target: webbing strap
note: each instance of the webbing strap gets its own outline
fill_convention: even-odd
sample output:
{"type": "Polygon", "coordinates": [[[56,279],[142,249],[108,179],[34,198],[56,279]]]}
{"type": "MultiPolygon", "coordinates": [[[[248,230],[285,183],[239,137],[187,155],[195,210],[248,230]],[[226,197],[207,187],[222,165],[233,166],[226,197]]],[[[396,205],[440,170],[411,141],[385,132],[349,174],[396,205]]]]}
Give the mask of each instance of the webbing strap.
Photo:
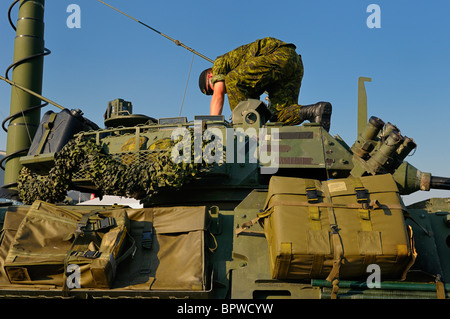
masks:
{"type": "Polygon", "coordinates": [[[73,249],[75,246],[75,244],[82,233],[82,228],[81,230],[80,224],[78,224],[78,228],[75,232],[75,237],[73,240],[64,260],[64,265],[63,282],[63,286],[62,293],[64,297],[67,297],[69,293],[69,288],[67,284],[67,271],[69,259],[72,254],[73,249]]]}
{"type": "Polygon", "coordinates": [[[441,277],[442,276],[438,275],[436,277],[435,283],[436,281],[436,291],[437,299],[446,299],[445,287],[442,281],[441,282],[441,277]]]}
{"type": "Polygon", "coordinates": [[[333,279],[332,286],[331,297],[329,298],[333,299],[337,299],[337,295],[339,290],[339,281],[340,280],[336,279],[334,281],[333,279]]]}
{"type": "Polygon", "coordinates": [[[75,231],[76,234],[79,234],[83,232],[87,225],[89,221],[89,218],[98,213],[97,211],[92,211],[88,213],[83,215],[77,225],[77,229],[75,231]]]}
{"type": "Polygon", "coordinates": [[[304,180],[305,184],[305,192],[309,203],[316,203],[320,200],[319,199],[317,191],[314,180],[306,179],[304,180]]]}
{"type": "Polygon", "coordinates": [[[264,213],[266,214],[260,213],[262,214],[258,214],[258,217],[246,222],[242,223],[241,226],[236,229],[235,232],[237,236],[251,227],[256,224],[259,220],[268,216],[272,213],[268,211],[264,213]]]}
{"type": "Polygon", "coordinates": [[[292,256],[292,243],[288,242],[282,242],[280,246],[280,251],[278,259],[277,257],[277,262],[275,266],[275,273],[278,274],[277,278],[283,279],[287,278],[288,273],[291,260],[292,256]]]}
{"type": "MultiPolygon", "coordinates": [[[[414,264],[417,257],[417,252],[415,248],[415,244],[414,239],[412,227],[409,224],[407,227],[407,231],[409,239],[410,249],[410,261],[406,267],[402,275],[401,280],[405,280],[407,275],[407,273],[409,270],[413,265],[414,264]]],[[[402,248],[407,251],[402,254],[404,256],[408,255],[408,249],[407,249],[402,248]]]]}
{"type": "Polygon", "coordinates": [[[100,257],[101,253],[100,251],[95,251],[88,250],[84,251],[72,251],[69,256],[82,257],[90,259],[95,259],[99,257],[100,257]]]}
{"type": "Polygon", "coordinates": [[[153,238],[153,223],[151,222],[146,222],[142,233],[142,243],[141,243],[143,248],[150,249],[152,248],[153,238]]]}
{"type": "Polygon", "coordinates": [[[144,228],[142,234],[142,241],[141,243],[143,256],[142,261],[140,272],[142,274],[146,274],[150,273],[151,269],[151,251],[153,240],[153,223],[151,222],[145,222],[144,224],[144,228]]]}
{"type": "Polygon", "coordinates": [[[362,209],[358,209],[359,217],[360,217],[361,227],[363,231],[371,231],[373,230],[371,221],[370,216],[370,210],[368,209],[364,209],[360,208],[362,209]]]}
{"type": "Polygon", "coordinates": [[[114,218],[112,217],[107,217],[97,221],[97,222],[92,225],[92,231],[104,231],[113,227],[116,226],[116,222],[114,218]]]}
{"type": "MultiPolygon", "coordinates": [[[[319,199],[317,191],[314,180],[308,179],[304,179],[305,185],[305,191],[307,198],[309,204],[319,203],[319,199]]],[[[313,206],[309,205],[308,207],[310,223],[310,226],[312,230],[321,230],[321,228],[320,211],[318,206],[313,206]]]]}
{"type": "Polygon", "coordinates": [[[333,225],[335,226],[332,226],[332,235],[331,233],[333,248],[334,246],[334,257],[332,269],[326,279],[327,281],[331,281],[334,279],[339,277],[339,274],[341,265],[343,258],[343,248],[342,243],[337,227],[337,225],[333,225]]]}
{"type": "MultiPolygon", "coordinates": [[[[302,206],[307,207],[311,206],[331,208],[341,208],[360,209],[362,205],[357,203],[353,204],[350,203],[346,204],[339,204],[326,202],[313,204],[307,202],[301,201],[279,201],[275,200],[270,204],[264,212],[269,212],[269,213],[262,216],[264,214],[258,214],[258,216],[263,217],[267,217],[270,213],[269,210],[276,206],[302,206]]],[[[386,208],[390,209],[394,209],[407,210],[404,206],[400,204],[381,204],[377,201],[371,201],[368,206],[368,208],[373,210],[386,208]]]]}
{"type": "Polygon", "coordinates": [[[319,207],[315,206],[308,206],[309,216],[310,222],[310,226],[312,230],[320,230],[322,229],[321,225],[320,212],[319,207]]]}
{"type": "MultiPolygon", "coordinates": [[[[340,208],[361,209],[361,205],[356,203],[354,204],[339,204],[327,202],[324,202],[312,204],[308,202],[304,201],[282,201],[276,200],[271,202],[263,212],[257,214],[257,218],[251,220],[244,223],[238,228],[236,230],[236,235],[238,235],[242,232],[246,230],[258,222],[259,220],[269,216],[274,212],[273,208],[277,206],[293,206],[306,207],[310,208],[313,207],[313,209],[310,209],[310,218],[313,217],[316,219],[320,219],[320,209],[318,218],[317,217],[317,212],[314,208],[318,208],[322,207],[329,208],[340,208]]],[[[378,201],[370,201],[368,208],[372,210],[382,209],[384,208],[393,209],[406,210],[404,206],[399,204],[385,204],[381,205],[378,201]]]]}
{"type": "MultiPolygon", "coordinates": [[[[333,246],[334,256],[332,269],[326,279],[328,281],[332,281],[339,277],[339,273],[344,254],[343,247],[336,218],[333,207],[333,205],[329,205],[327,208],[330,226],[331,232],[331,237],[333,246]]],[[[332,199],[328,189],[324,188],[324,192],[326,196],[325,200],[331,204],[332,199]]]]}
{"type": "Polygon", "coordinates": [[[99,212],[95,210],[83,215],[77,225],[77,229],[76,229],[75,233],[89,232],[100,231],[104,231],[108,230],[113,227],[117,226],[115,218],[111,217],[107,217],[103,218],[99,213],[99,212]],[[93,223],[94,218],[99,219],[93,223]],[[89,221],[91,218],[91,222],[89,221]]]}
{"type": "Polygon", "coordinates": [[[363,185],[360,179],[358,178],[349,178],[348,180],[352,182],[353,184],[357,202],[363,205],[363,206],[367,204],[368,204],[369,198],[369,194],[367,190],[363,185]]]}
{"type": "Polygon", "coordinates": [[[359,178],[352,178],[348,179],[353,183],[357,203],[362,204],[358,210],[359,215],[361,223],[361,227],[363,231],[371,231],[373,230],[371,221],[370,217],[369,200],[369,194],[367,190],[363,185],[359,178]]]}
{"type": "Polygon", "coordinates": [[[324,255],[316,254],[313,257],[313,259],[310,273],[312,279],[321,275],[324,262],[325,258],[324,255]]]}
{"type": "Polygon", "coordinates": [[[133,237],[127,231],[126,235],[128,239],[131,244],[130,246],[120,257],[116,258],[116,263],[117,265],[121,263],[122,261],[126,259],[127,259],[130,255],[133,259],[137,249],[135,241],[133,237]]]}
{"type": "Polygon", "coordinates": [[[319,207],[325,207],[329,209],[336,208],[341,208],[358,209],[358,213],[360,218],[362,230],[365,231],[373,231],[370,215],[371,211],[385,208],[390,209],[397,209],[406,211],[405,207],[400,204],[381,204],[376,200],[374,200],[364,205],[365,209],[360,203],[355,203],[339,204],[326,202],[322,203],[312,203],[300,201],[273,201],[267,208],[264,214],[260,214],[260,217],[267,217],[272,212],[273,212],[272,208],[276,206],[295,206],[308,207],[311,222],[312,229],[320,230],[322,228],[318,228],[317,222],[320,223],[320,212],[319,207]],[[319,221],[316,222],[316,217],[319,221]],[[319,214],[318,218],[317,217],[317,214],[319,214]]]}

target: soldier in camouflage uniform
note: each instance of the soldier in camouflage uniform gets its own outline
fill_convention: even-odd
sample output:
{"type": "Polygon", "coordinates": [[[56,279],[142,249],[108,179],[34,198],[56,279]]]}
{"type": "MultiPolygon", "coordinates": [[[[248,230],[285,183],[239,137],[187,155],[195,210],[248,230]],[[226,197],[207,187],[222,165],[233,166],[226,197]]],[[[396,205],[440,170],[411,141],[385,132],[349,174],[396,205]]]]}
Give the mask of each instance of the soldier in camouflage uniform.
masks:
{"type": "Polygon", "coordinates": [[[321,102],[314,105],[302,106],[297,104],[303,73],[302,57],[295,52],[295,45],[283,42],[277,39],[268,37],[239,47],[223,55],[216,58],[212,68],[202,71],[199,80],[199,85],[202,92],[208,95],[212,95],[211,104],[211,115],[217,115],[222,113],[225,92],[227,93],[230,106],[232,111],[239,102],[250,98],[257,99],[266,91],[271,102],[270,109],[273,115],[272,121],[279,121],[289,125],[299,124],[306,120],[320,123],[329,131],[331,112],[331,103],[321,102]]]}

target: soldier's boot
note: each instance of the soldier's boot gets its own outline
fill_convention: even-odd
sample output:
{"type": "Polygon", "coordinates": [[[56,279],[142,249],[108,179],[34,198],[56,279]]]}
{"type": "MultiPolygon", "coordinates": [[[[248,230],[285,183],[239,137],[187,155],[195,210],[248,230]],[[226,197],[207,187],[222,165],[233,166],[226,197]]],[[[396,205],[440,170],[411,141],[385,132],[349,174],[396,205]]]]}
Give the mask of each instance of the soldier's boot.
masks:
{"type": "Polygon", "coordinates": [[[302,106],[299,110],[299,116],[302,121],[308,120],[312,123],[318,123],[322,125],[324,129],[328,132],[330,128],[332,109],[331,103],[327,102],[319,102],[312,105],[306,105],[302,106]]]}

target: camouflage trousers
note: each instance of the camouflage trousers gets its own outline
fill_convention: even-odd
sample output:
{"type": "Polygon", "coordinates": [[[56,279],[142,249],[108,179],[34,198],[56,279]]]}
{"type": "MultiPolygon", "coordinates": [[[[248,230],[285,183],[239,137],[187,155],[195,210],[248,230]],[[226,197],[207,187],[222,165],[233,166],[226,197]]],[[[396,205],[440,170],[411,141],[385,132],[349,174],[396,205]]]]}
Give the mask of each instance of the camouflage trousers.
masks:
{"type": "Polygon", "coordinates": [[[302,122],[298,114],[301,106],[297,104],[303,75],[303,65],[301,56],[296,53],[294,48],[290,47],[281,47],[268,56],[259,56],[248,60],[227,74],[225,80],[228,98],[231,110],[233,110],[239,102],[250,98],[259,99],[260,95],[267,91],[271,103],[270,108],[275,117],[274,120],[282,122],[288,125],[296,125],[302,122]]]}

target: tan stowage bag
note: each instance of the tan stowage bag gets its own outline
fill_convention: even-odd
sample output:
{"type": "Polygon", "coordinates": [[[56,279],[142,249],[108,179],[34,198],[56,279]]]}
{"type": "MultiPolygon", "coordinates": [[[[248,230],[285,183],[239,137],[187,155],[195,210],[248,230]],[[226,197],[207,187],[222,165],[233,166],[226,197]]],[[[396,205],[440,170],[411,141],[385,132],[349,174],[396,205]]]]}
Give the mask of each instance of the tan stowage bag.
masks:
{"type": "Polygon", "coordinates": [[[124,254],[124,250],[129,222],[125,209],[115,209],[99,213],[95,211],[81,213],[76,210],[69,210],[62,207],[36,200],[30,208],[18,228],[5,259],[4,267],[10,281],[16,284],[35,284],[52,285],[64,287],[69,283],[74,288],[109,288],[113,281],[118,263],[131,252],[132,244],[124,254]]]}
{"type": "Polygon", "coordinates": [[[0,286],[28,285],[30,289],[46,287],[61,288],[69,294],[69,289],[80,288],[109,288],[117,290],[143,290],[181,292],[194,292],[201,296],[206,296],[210,288],[211,268],[207,261],[207,253],[215,247],[217,243],[212,242],[210,248],[207,240],[213,236],[206,236],[209,215],[205,206],[170,207],[103,209],[99,213],[83,206],[66,208],[36,201],[31,207],[24,206],[8,210],[3,231],[1,235],[0,256],[0,286]],[[76,229],[84,228],[83,236],[77,235],[76,229]],[[83,227],[85,221],[89,222],[83,227]]]}
{"type": "Polygon", "coordinates": [[[268,240],[272,277],[282,279],[326,278],[332,280],[338,277],[342,279],[354,279],[368,276],[367,266],[374,263],[380,267],[382,278],[404,278],[415,259],[415,252],[412,237],[404,222],[403,209],[395,182],[390,174],[383,175],[331,180],[322,183],[316,180],[285,177],[271,177],[265,211],[259,215],[263,219],[265,233],[268,240]]]}
{"type": "Polygon", "coordinates": [[[209,285],[209,275],[211,270],[207,271],[207,241],[205,237],[207,233],[208,213],[205,206],[177,206],[173,207],[156,207],[136,209],[126,209],[129,217],[131,226],[131,235],[134,239],[136,244],[136,252],[133,259],[128,259],[122,263],[114,284],[114,288],[160,291],[205,291],[209,285]]]}

